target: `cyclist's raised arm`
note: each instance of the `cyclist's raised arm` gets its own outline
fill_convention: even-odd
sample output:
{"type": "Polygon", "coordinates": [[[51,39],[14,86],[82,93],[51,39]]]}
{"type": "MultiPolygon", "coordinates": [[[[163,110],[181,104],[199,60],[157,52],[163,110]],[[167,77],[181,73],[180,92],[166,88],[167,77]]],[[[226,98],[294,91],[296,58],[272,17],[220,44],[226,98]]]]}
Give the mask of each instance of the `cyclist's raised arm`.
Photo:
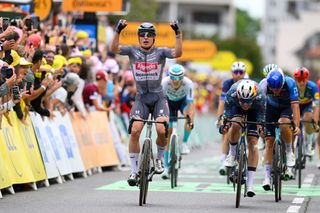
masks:
{"type": "Polygon", "coordinates": [[[175,31],[176,36],[176,40],[175,47],[176,48],[172,49],[172,54],[173,58],[176,58],[181,56],[182,54],[182,34],[179,28],[178,21],[175,20],[170,23],[171,28],[175,31]]]}
{"type": "Polygon", "coordinates": [[[115,32],[114,37],[112,41],[111,46],[110,48],[112,52],[116,53],[120,53],[119,39],[121,31],[127,26],[127,21],[122,19],[120,19],[115,29],[115,32]]]}

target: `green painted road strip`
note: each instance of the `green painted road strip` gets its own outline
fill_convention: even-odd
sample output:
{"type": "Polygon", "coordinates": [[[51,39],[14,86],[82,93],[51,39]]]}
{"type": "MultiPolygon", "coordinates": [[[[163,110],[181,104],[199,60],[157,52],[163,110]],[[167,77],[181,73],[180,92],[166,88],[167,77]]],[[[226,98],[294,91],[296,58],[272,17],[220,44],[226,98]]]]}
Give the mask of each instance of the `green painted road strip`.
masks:
{"type": "MultiPolygon", "coordinates": [[[[188,192],[217,193],[221,193],[228,194],[235,193],[233,189],[233,184],[228,185],[223,183],[196,182],[179,182],[178,187],[173,189],[171,189],[169,182],[163,181],[154,181],[149,184],[149,191],[168,192],[188,192]]],[[[302,196],[320,196],[320,187],[303,187],[300,189],[295,185],[284,185],[283,190],[283,195],[302,196]]],[[[126,181],[119,181],[114,183],[96,188],[96,190],[129,191],[138,191],[137,187],[129,187],[126,181]]],[[[255,190],[256,194],[261,195],[267,195],[274,196],[274,192],[267,192],[262,189],[261,185],[255,185],[255,190]]]]}

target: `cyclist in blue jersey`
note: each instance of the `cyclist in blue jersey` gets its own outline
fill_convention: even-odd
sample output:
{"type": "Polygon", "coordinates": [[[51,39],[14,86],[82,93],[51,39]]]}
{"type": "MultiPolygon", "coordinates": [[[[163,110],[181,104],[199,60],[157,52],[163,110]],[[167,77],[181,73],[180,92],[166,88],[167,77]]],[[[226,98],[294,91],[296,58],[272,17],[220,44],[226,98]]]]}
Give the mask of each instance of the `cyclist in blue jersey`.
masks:
{"type": "MultiPolygon", "coordinates": [[[[190,118],[190,124],[186,119],[181,149],[181,154],[189,154],[190,151],[187,145],[188,140],[194,123],[194,97],[193,93],[194,87],[193,82],[188,78],[184,76],[185,72],[184,67],[178,64],[173,64],[169,69],[169,76],[163,79],[162,82],[163,89],[168,101],[169,109],[170,113],[170,117],[177,117],[179,111],[186,116],[188,115],[190,118]]],[[[167,150],[164,153],[164,163],[165,171],[162,176],[163,180],[169,178],[168,169],[168,165],[169,154],[167,150]]],[[[170,118],[169,127],[169,139],[172,132],[172,122],[177,120],[170,118]]]]}
{"type": "MultiPolygon", "coordinates": [[[[251,80],[244,79],[233,84],[226,95],[224,117],[228,120],[244,121],[244,116],[247,116],[247,121],[258,122],[264,122],[265,118],[265,97],[257,83],[251,80]]],[[[253,189],[253,180],[259,158],[259,154],[257,146],[259,135],[263,136],[263,129],[262,125],[257,125],[249,124],[247,131],[248,158],[247,191],[247,196],[250,197],[256,196],[253,189]]],[[[241,135],[241,128],[239,124],[235,123],[229,124],[228,123],[224,126],[220,127],[220,133],[227,134],[227,138],[229,145],[229,153],[224,163],[224,166],[229,167],[234,167],[236,164],[235,159],[236,155],[237,145],[241,135]]]]}
{"type": "MultiPolygon", "coordinates": [[[[128,55],[135,81],[136,81],[137,93],[134,104],[131,110],[130,117],[148,119],[149,113],[151,113],[153,118],[158,122],[168,121],[169,110],[166,98],[163,92],[161,83],[163,71],[165,64],[166,58],[176,58],[182,56],[182,35],[177,21],[171,22],[170,25],[176,35],[176,41],[175,48],[171,49],[166,47],[160,48],[154,46],[156,35],[156,29],[154,25],[150,23],[142,23],[137,30],[137,34],[140,46],[119,46],[119,41],[120,33],[127,25],[127,21],[120,19],[116,27],[116,31],[110,50],[121,55],[128,55]]],[[[128,179],[128,184],[131,186],[136,186],[138,181],[138,163],[140,150],[139,139],[144,123],[140,122],[133,122],[129,146],[129,152],[131,164],[131,173],[128,179]]],[[[156,124],[157,136],[157,154],[155,162],[155,173],[160,174],[164,172],[163,161],[163,154],[168,141],[165,137],[165,127],[161,124],[156,124]]]]}
{"type": "Polygon", "coordinates": [[[299,94],[300,110],[300,114],[303,118],[304,121],[314,121],[316,125],[315,130],[312,123],[305,123],[304,125],[306,133],[307,138],[306,142],[306,155],[311,156],[314,154],[313,144],[315,143],[315,138],[313,133],[318,130],[319,110],[319,96],[317,84],[307,79],[309,78],[309,70],[304,67],[299,67],[293,72],[293,76],[296,82],[299,94]]]}
{"type": "MultiPolygon", "coordinates": [[[[223,82],[222,88],[222,92],[220,98],[217,113],[217,119],[218,117],[217,126],[221,125],[220,124],[220,119],[223,113],[226,95],[229,90],[233,84],[239,80],[244,79],[244,78],[246,74],[246,67],[244,63],[240,61],[237,61],[232,64],[231,68],[232,74],[232,78],[227,80],[223,82]]],[[[228,144],[227,140],[226,135],[222,135],[222,149],[221,164],[222,164],[219,169],[220,176],[221,175],[225,175],[226,173],[225,166],[223,165],[228,153],[228,144]]]]}
{"type": "MultiPolygon", "coordinates": [[[[267,77],[260,82],[260,85],[264,93],[267,97],[266,112],[266,122],[271,122],[290,123],[292,118],[296,128],[292,132],[291,127],[287,125],[280,126],[280,128],[282,139],[285,143],[286,151],[286,164],[288,168],[289,168],[287,172],[290,177],[294,177],[293,176],[291,168],[295,166],[295,156],[292,147],[293,137],[292,133],[295,135],[298,135],[300,131],[299,127],[300,119],[300,113],[298,95],[298,90],[295,81],[290,77],[284,75],[281,68],[277,67],[270,72],[267,77]]],[[[266,191],[271,190],[270,180],[271,174],[271,167],[273,151],[273,146],[275,139],[275,125],[266,125],[266,138],[265,163],[265,178],[263,182],[263,187],[266,191]]]]}

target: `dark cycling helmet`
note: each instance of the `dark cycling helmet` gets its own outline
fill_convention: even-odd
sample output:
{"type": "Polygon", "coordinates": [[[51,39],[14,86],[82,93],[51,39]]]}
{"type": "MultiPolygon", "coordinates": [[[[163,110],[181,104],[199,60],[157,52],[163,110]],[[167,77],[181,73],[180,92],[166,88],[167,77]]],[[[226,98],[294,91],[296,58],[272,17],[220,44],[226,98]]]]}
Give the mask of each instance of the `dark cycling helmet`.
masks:
{"type": "Polygon", "coordinates": [[[155,26],[151,23],[147,22],[142,23],[140,26],[139,26],[137,30],[137,34],[143,33],[147,32],[152,34],[155,35],[156,35],[156,30],[155,26]]]}
{"type": "Polygon", "coordinates": [[[294,80],[304,81],[308,80],[309,76],[309,70],[306,68],[304,67],[300,67],[298,68],[294,71],[293,76],[296,79],[294,80]]]}
{"type": "Polygon", "coordinates": [[[283,87],[285,80],[285,78],[283,72],[281,68],[277,67],[270,72],[269,73],[267,77],[267,84],[269,88],[274,89],[281,89],[283,87]]]}

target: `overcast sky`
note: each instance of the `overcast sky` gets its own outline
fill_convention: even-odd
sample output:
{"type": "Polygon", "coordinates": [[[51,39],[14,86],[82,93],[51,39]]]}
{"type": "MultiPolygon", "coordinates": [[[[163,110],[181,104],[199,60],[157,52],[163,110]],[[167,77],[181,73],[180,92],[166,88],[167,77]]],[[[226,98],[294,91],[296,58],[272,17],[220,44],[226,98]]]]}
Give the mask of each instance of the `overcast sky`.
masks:
{"type": "Polygon", "coordinates": [[[234,0],[236,7],[240,8],[244,10],[247,10],[251,16],[255,17],[260,18],[264,15],[265,11],[265,0],[234,0]]]}

